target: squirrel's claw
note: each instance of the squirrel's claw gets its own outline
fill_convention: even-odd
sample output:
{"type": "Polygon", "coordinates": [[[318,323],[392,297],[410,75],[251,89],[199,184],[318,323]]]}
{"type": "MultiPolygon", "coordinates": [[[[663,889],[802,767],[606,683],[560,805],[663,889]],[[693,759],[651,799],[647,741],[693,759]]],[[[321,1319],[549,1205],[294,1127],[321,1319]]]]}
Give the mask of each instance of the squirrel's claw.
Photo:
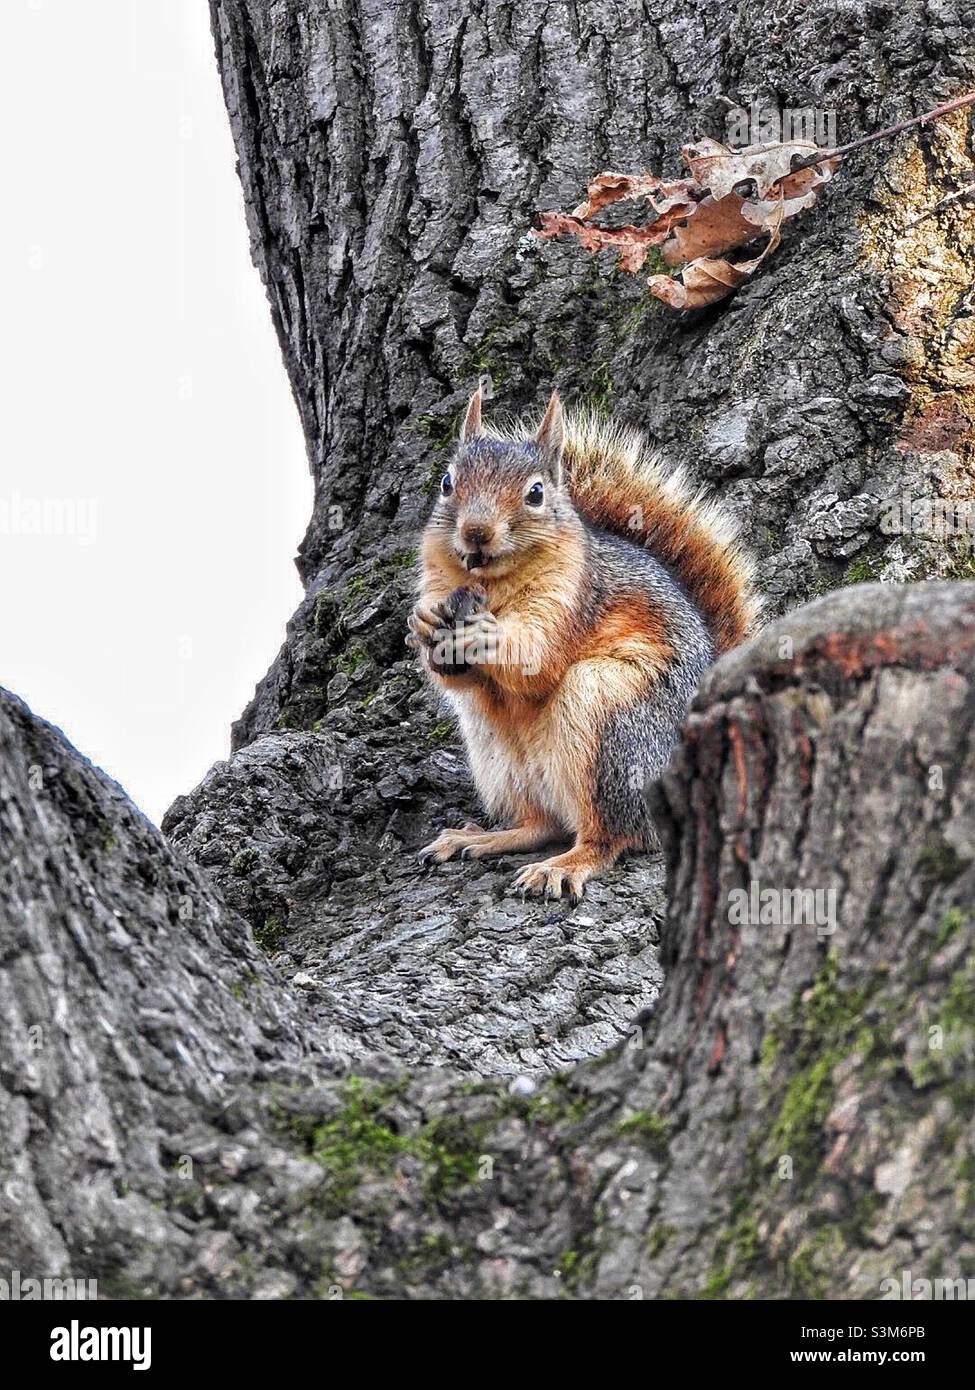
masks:
{"type": "Polygon", "coordinates": [[[419,851],[418,858],[422,864],[445,862],[459,852],[462,858],[467,858],[467,851],[473,847],[468,842],[472,834],[480,835],[484,833],[479,828],[469,823],[461,830],[453,829],[444,829],[436,839],[419,851]]]}
{"type": "Polygon", "coordinates": [[[436,637],[437,623],[435,617],[418,604],[408,617],[407,622],[409,633],[406,640],[412,646],[432,646],[436,637]]]}
{"type": "Polygon", "coordinates": [[[462,859],[477,859],[489,854],[501,852],[495,845],[500,833],[503,839],[510,833],[485,831],[477,824],[468,820],[461,829],[444,829],[436,839],[419,852],[420,861],[442,863],[459,853],[462,859]]]}
{"type": "Polygon", "coordinates": [[[535,896],[551,901],[560,899],[567,890],[570,906],[577,906],[584,894],[584,885],[593,872],[594,866],[578,865],[572,867],[559,863],[560,855],[552,859],[529,865],[522,869],[514,882],[515,891],[520,891],[522,897],[535,896]]]}

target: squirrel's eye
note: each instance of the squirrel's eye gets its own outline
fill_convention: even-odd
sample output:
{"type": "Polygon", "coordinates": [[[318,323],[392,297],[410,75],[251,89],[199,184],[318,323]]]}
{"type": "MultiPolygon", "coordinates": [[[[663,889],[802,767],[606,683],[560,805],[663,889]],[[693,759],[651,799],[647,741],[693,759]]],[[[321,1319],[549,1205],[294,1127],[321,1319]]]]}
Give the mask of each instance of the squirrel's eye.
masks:
{"type": "Polygon", "coordinates": [[[453,482],[448,472],[441,478],[441,491],[443,496],[449,496],[453,490],[453,482]]]}
{"type": "Polygon", "coordinates": [[[528,490],[525,495],[525,502],[531,506],[540,506],[544,500],[544,490],[542,482],[536,482],[528,490]]]}

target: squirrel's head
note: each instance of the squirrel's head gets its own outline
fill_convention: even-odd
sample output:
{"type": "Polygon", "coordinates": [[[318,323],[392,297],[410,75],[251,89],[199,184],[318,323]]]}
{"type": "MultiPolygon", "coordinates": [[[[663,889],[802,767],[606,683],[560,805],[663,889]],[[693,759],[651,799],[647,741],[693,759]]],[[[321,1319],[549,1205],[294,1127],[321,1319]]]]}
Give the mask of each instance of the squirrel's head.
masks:
{"type": "Polygon", "coordinates": [[[478,573],[479,578],[490,579],[517,568],[533,549],[552,544],[574,513],[563,479],[562,457],[565,444],[564,416],[558,393],[553,392],[542,421],[533,437],[505,439],[486,434],[481,420],[482,392],[480,386],[472,397],[463,422],[456,451],[439,484],[439,496],[430,521],[430,530],[442,549],[449,548],[466,571],[478,573]]]}

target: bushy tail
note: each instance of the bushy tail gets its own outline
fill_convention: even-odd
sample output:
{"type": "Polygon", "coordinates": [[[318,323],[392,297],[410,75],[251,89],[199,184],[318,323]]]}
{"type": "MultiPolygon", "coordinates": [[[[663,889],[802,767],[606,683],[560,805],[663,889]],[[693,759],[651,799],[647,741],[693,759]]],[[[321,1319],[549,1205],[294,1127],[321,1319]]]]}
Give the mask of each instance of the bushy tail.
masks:
{"type": "Polygon", "coordinates": [[[592,524],[645,547],[675,573],[705,618],[720,653],[735,647],[750,634],[761,605],[752,587],[753,563],[739,542],[737,522],[716,503],[689,485],[682,469],[666,470],[637,431],[604,422],[592,414],[566,414],[565,461],[573,503],[592,524]]]}

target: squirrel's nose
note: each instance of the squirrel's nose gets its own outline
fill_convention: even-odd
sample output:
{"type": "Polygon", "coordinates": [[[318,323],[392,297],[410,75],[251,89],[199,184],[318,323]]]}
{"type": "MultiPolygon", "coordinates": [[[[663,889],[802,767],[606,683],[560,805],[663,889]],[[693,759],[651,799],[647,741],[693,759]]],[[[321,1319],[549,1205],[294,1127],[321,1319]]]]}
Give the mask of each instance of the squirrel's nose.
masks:
{"type": "Polygon", "coordinates": [[[483,549],[494,539],[494,528],[489,524],[482,522],[467,522],[461,526],[461,536],[465,546],[475,550],[483,549]]]}

